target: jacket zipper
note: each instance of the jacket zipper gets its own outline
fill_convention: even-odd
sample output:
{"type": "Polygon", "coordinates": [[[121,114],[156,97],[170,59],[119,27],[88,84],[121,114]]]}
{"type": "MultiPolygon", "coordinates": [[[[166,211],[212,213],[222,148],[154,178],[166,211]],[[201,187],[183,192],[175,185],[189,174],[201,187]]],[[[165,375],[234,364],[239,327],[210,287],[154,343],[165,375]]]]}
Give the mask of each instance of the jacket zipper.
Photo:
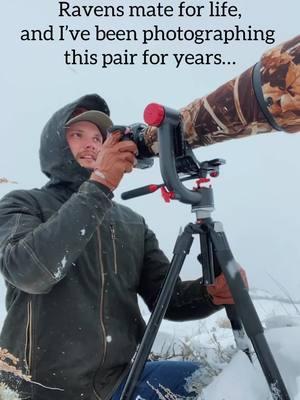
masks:
{"type": "MultiPolygon", "coordinates": [[[[106,356],[107,347],[106,338],[106,333],[104,324],[103,319],[104,289],[105,279],[103,262],[101,254],[101,250],[102,246],[101,239],[100,230],[98,227],[97,229],[98,249],[98,253],[100,269],[101,281],[101,288],[100,309],[100,322],[103,338],[103,355],[99,369],[102,364],[103,364],[106,356]]],[[[96,391],[94,385],[93,389],[95,395],[98,400],[102,400],[98,393],[96,391]]]]}
{"type": "Polygon", "coordinates": [[[118,272],[117,263],[116,246],[116,236],[115,229],[113,225],[110,225],[111,235],[113,247],[113,251],[114,267],[114,273],[117,274],[118,272]]]}
{"type": "Polygon", "coordinates": [[[30,375],[31,368],[32,362],[32,301],[27,302],[27,322],[26,327],[25,348],[25,359],[26,375],[30,375]]]}

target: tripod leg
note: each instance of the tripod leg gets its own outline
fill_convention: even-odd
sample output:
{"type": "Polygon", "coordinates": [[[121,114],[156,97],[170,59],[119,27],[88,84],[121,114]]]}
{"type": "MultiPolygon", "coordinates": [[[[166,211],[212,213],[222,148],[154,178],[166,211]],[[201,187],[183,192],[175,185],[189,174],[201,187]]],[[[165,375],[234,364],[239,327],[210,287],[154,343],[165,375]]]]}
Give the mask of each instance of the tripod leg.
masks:
{"type": "Polygon", "coordinates": [[[176,282],[185,259],[190,250],[193,240],[193,231],[188,225],[183,232],[178,236],[173,253],[174,253],[170,266],[156,303],[154,311],[153,311],[147,326],[146,330],[131,367],[127,380],[120,398],[120,400],[130,400],[134,392],[137,383],[140,377],[146,361],[148,357],[163,318],[168,306],[175,287],[176,282]]]}
{"type": "Polygon", "coordinates": [[[221,223],[214,223],[207,226],[213,244],[215,255],[221,268],[230,289],[239,315],[241,319],[247,334],[251,341],[271,391],[274,400],[290,400],[289,395],[274,359],[264,335],[264,331],[261,323],[251,299],[242,279],[239,270],[239,265],[234,259],[228,243],[221,223]]]}
{"type": "Polygon", "coordinates": [[[237,313],[236,306],[234,305],[226,305],[225,308],[226,313],[231,325],[235,341],[238,349],[242,350],[247,356],[252,363],[251,349],[250,351],[251,345],[248,338],[246,334],[240,318],[238,314],[237,313]]]}
{"type": "MultiPolygon", "coordinates": [[[[208,285],[213,284],[215,280],[215,276],[220,275],[222,271],[215,256],[212,242],[209,233],[208,229],[203,229],[199,232],[200,240],[201,255],[198,259],[202,265],[203,273],[203,284],[208,285]]],[[[252,362],[250,347],[251,347],[247,336],[246,335],[240,319],[236,311],[236,307],[233,305],[226,305],[225,308],[227,316],[231,324],[232,329],[235,341],[238,349],[242,350],[248,357],[251,362],[252,362]]],[[[208,222],[212,222],[210,218],[208,222]]]]}

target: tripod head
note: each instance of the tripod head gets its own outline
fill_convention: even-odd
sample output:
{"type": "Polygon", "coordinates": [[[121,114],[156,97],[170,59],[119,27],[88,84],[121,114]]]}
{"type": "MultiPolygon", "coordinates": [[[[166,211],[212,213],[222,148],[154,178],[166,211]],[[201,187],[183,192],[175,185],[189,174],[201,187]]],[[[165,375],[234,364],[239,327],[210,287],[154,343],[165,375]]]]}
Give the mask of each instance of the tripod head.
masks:
{"type": "Polygon", "coordinates": [[[219,167],[226,162],[221,159],[214,159],[209,161],[199,162],[188,143],[184,138],[180,112],[174,110],[155,103],[151,103],[145,108],[144,115],[145,122],[149,125],[154,126],[158,128],[160,170],[164,183],[159,185],[150,185],[121,194],[123,199],[127,199],[139,196],[153,192],[159,188],[164,187],[168,190],[169,195],[169,199],[175,199],[186,204],[191,204],[193,208],[199,209],[214,209],[212,187],[202,187],[201,183],[209,177],[217,177],[219,174],[219,167]],[[197,179],[197,187],[192,190],[186,188],[182,182],[191,179],[197,179]]]}

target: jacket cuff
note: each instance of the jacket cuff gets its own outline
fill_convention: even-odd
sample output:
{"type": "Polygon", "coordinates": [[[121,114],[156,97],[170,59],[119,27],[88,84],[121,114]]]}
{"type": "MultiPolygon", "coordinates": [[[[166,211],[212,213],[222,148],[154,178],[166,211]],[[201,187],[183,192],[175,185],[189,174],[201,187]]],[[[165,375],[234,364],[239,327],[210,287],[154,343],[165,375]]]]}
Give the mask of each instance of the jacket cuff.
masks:
{"type": "Polygon", "coordinates": [[[94,185],[99,187],[105,194],[109,199],[112,199],[114,196],[113,192],[106,186],[97,181],[91,179],[87,182],[91,182],[94,185]]]}
{"type": "Polygon", "coordinates": [[[80,187],[78,193],[84,195],[83,199],[87,197],[88,201],[85,200],[84,203],[90,207],[93,212],[97,215],[99,221],[101,222],[105,214],[112,206],[112,202],[110,198],[110,193],[105,193],[105,191],[93,182],[88,180],[83,183],[80,187]]]}

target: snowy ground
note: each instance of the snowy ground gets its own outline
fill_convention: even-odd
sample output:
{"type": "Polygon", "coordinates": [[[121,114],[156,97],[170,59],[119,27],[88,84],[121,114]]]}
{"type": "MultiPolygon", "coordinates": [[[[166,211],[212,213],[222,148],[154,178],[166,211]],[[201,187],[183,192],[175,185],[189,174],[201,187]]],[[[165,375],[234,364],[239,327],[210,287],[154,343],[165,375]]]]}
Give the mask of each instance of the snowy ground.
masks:
{"type": "MultiPolygon", "coordinates": [[[[246,355],[242,352],[236,352],[232,333],[224,312],[220,312],[206,320],[183,323],[173,323],[169,321],[163,321],[159,334],[153,348],[153,352],[165,358],[172,359],[199,359],[203,365],[201,373],[196,380],[199,392],[199,400],[271,400],[272,397],[256,357],[254,357],[254,364],[250,363],[246,355]]],[[[257,310],[265,328],[265,335],[289,392],[291,400],[300,400],[300,305],[296,302],[291,304],[289,299],[282,299],[274,297],[266,292],[252,291],[252,296],[257,310]]]]}
{"type": "MultiPolygon", "coordinates": [[[[221,311],[205,320],[180,323],[175,323],[164,320],[152,350],[154,357],[173,360],[180,359],[201,361],[202,369],[186,384],[198,389],[199,396],[198,400],[273,400],[258,362],[255,356],[253,365],[244,353],[236,349],[231,329],[224,311],[221,311]]],[[[291,400],[300,400],[300,302],[291,302],[291,299],[275,297],[267,292],[252,290],[251,295],[258,313],[265,328],[265,335],[289,392],[291,400]]],[[[19,398],[13,396],[0,388],[0,400],[16,400],[19,398]]],[[[149,314],[145,307],[141,305],[145,319],[149,319],[149,314]]],[[[1,309],[0,316],[0,324],[2,324],[4,313],[1,309]]],[[[169,400],[168,398],[161,395],[161,399],[169,400]]]]}

